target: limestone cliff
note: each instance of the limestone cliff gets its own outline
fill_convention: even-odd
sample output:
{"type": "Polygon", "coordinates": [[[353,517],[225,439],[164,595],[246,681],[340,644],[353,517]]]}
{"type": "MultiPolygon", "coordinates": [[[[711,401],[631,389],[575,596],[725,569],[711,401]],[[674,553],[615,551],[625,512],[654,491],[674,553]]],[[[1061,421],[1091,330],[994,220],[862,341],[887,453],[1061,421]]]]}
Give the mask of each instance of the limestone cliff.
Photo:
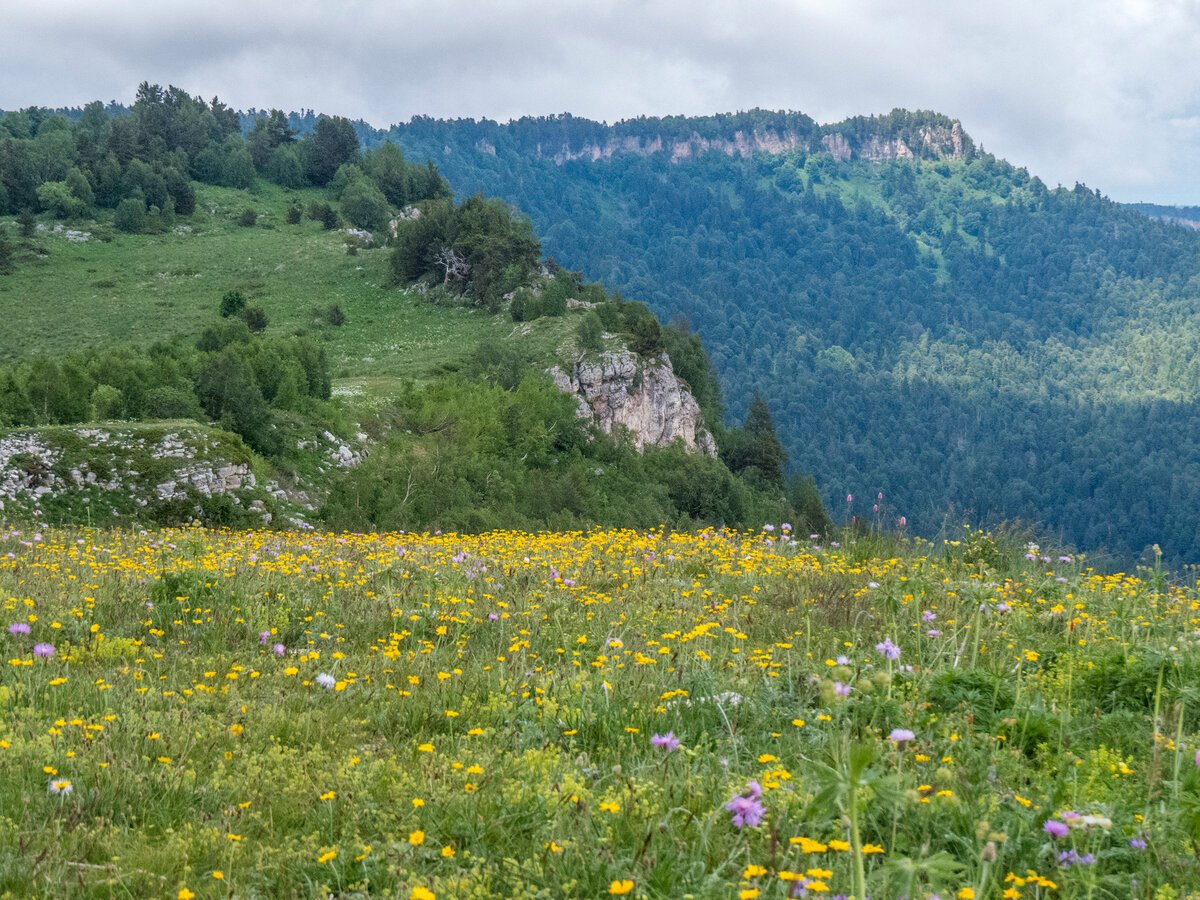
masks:
{"type": "MultiPolygon", "coordinates": [[[[712,152],[747,158],[759,153],[776,154],[788,151],[827,152],[839,163],[857,159],[875,162],[918,158],[963,159],[972,144],[957,120],[947,124],[928,124],[906,130],[903,136],[865,129],[840,130],[837,125],[820,135],[785,129],[737,130],[725,137],[705,137],[695,132],[686,137],[613,135],[602,141],[590,141],[576,147],[567,143],[557,146],[538,143],[533,151],[538,158],[549,158],[558,166],[579,158],[591,161],[605,160],[624,155],[647,156],[667,154],[674,163],[712,152]]],[[[475,148],[494,156],[495,146],[481,141],[475,148]]]]}
{"type": "Polygon", "coordinates": [[[683,382],[675,375],[670,359],[665,353],[644,360],[630,350],[607,351],[578,361],[569,373],[556,365],[548,371],[558,388],[576,397],[579,417],[592,422],[606,434],[622,427],[629,432],[637,449],[641,451],[646,447],[665,447],[680,439],[689,452],[716,456],[716,446],[712,435],[704,428],[699,404],[683,382]]]}

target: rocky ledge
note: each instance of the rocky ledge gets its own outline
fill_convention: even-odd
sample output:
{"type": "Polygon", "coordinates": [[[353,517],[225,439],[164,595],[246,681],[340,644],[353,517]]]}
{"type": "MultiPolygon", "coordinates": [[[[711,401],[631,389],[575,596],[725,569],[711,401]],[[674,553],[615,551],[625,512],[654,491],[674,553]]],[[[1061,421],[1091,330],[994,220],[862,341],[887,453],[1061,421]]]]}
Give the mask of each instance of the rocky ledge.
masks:
{"type": "Polygon", "coordinates": [[[665,447],[679,440],[688,452],[716,456],[716,442],[704,426],[699,405],[687,387],[675,374],[669,358],[665,353],[645,359],[628,350],[607,352],[578,360],[569,373],[556,365],[548,371],[559,389],[574,396],[577,401],[579,417],[592,422],[604,433],[609,434],[620,428],[628,430],[639,453],[646,447],[665,447]]]}

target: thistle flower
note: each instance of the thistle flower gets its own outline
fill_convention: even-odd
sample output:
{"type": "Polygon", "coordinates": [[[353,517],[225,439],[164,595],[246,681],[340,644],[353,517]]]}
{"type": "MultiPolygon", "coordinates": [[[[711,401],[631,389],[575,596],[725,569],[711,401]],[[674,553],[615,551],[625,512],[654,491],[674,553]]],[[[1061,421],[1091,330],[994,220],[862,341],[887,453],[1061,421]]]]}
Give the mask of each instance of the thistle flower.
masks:
{"type": "Polygon", "coordinates": [[[284,656],[286,653],[286,646],[281,643],[277,643],[273,645],[272,649],[275,654],[280,657],[284,656]]]}
{"type": "Polygon", "coordinates": [[[732,814],[732,823],[736,828],[755,827],[765,818],[766,811],[761,802],[761,786],[755,781],[751,781],[746,791],[728,801],[724,808],[732,814]]]}
{"type": "Polygon", "coordinates": [[[1065,837],[1069,832],[1069,827],[1063,822],[1051,819],[1044,822],[1043,826],[1043,830],[1053,838],[1065,837]]]}
{"type": "Polygon", "coordinates": [[[333,689],[336,683],[336,679],[331,674],[325,673],[321,673],[316,676],[315,681],[316,684],[326,689],[333,689]]]}
{"type": "Polygon", "coordinates": [[[46,643],[37,643],[33,649],[33,655],[36,657],[40,657],[47,658],[55,656],[56,652],[55,648],[52,644],[46,643]]]}
{"type": "Polygon", "coordinates": [[[906,744],[914,740],[915,736],[914,732],[908,729],[896,728],[890,732],[888,739],[902,748],[906,744]]]}
{"type": "Polygon", "coordinates": [[[669,753],[673,751],[681,746],[681,741],[675,737],[672,731],[665,734],[654,734],[650,740],[652,746],[660,748],[669,753]]]}
{"type": "Polygon", "coordinates": [[[31,632],[31,628],[29,624],[21,622],[16,622],[8,626],[8,632],[13,635],[26,635],[31,632]]]}

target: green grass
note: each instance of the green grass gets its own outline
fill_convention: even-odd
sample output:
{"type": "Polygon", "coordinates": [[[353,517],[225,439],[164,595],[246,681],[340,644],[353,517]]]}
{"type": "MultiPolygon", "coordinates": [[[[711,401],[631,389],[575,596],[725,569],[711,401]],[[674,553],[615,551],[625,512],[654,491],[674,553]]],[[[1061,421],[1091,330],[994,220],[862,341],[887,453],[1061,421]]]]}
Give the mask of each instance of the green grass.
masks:
{"type": "Polygon", "coordinates": [[[129,342],[143,344],[180,335],[196,335],[213,321],[223,293],[237,288],[268,313],[271,333],[315,333],[325,338],[336,377],[386,377],[421,380],[440,366],[459,364],[483,340],[504,340],[512,331],[511,322],[473,309],[436,307],[391,284],[387,249],[360,250],[356,256],[347,254],[343,231],[326,231],[307,217],[295,226],[285,221],[289,203],[327,199],[320,191],[289,191],[264,183],[252,192],[198,185],[196,214],[179,218],[171,234],[131,236],[114,231],[109,221],[68,223],[70,227],[94,233],[93,240],[78,245],[53,232],[40,232],[32,241],[48,253],[21,252],[14,272],[0,278],[0,303],[7,326],[0,331],[0,363],[39,353],[61,355],[74,350],[129,342]],[[325,313],[336,303],[347,317],[341,327],[329,326],[325,313]],[[248,229],[236,223],[245,207],[258,211],[258,224],[248,229]]]}

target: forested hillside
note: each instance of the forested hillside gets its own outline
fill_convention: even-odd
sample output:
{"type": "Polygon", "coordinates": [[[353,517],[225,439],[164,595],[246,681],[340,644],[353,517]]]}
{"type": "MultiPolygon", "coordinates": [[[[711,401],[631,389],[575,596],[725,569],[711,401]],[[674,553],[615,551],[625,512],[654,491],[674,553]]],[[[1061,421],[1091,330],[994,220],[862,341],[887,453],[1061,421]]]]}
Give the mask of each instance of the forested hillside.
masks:
{"type": "Polygon", "coordinates": [[[799,533],[826,532],[831,525],[810,479],[784,476],[784,455],[765,404],[739,429],[720,426],[721,394],[697,336],[661,324],[650,310],[545,259],[530,221],[502,201],[474,196],[458,204],[435,165],[410,162],[387,141],[363,151],[352,122],[322,116],[302,135],[280,111],[247,118],[220,103],[144,82],[131,109],[94,104],[61,113],[32,107],[0,117],[0,412],[0,514],[60,522],[202,520],[215,524],[289,523],[356,530],[635,527],[792,523],[799,533]],[[200,473],[175,432],[209,438],[238,452],[200,473]],[[118,431],[146,452],[119,466],[105,449],[118,431]],[[262,496],[230,497],[224,486],[255,476],[269,489],[262,496]],[[163,431],[164,447],[136,436],[163,431]],[[126,496],[135,481],[152,496],[126,496]]]}
{"type": "Polygon", "coordinates": [[[981,523],[1020,518],[1084,547],[1134,556],[1156,542],[1175,560],[1199,560],[1200,454],[1195,403],[1200,386],[1200,237],[1184,228],[1147,218],[1082,186],[1050,189],[1035,177],[979,150],[949,119],[924,112],[818,126],[805,116],[755,112],[700,120],[637,120],[611,127],[569,117],[496,123],[419,119],[388,132],[412,159],[433,158],[460,193],[495,192],[530,213],[550,255],[696,329],[709,348],[734,418],[740,418],[756,389],[767,399],[793,463],[813,472],[833,508],[846,516],[906,518],[908,525],[928,534],[964,516],[981,523]]]}

